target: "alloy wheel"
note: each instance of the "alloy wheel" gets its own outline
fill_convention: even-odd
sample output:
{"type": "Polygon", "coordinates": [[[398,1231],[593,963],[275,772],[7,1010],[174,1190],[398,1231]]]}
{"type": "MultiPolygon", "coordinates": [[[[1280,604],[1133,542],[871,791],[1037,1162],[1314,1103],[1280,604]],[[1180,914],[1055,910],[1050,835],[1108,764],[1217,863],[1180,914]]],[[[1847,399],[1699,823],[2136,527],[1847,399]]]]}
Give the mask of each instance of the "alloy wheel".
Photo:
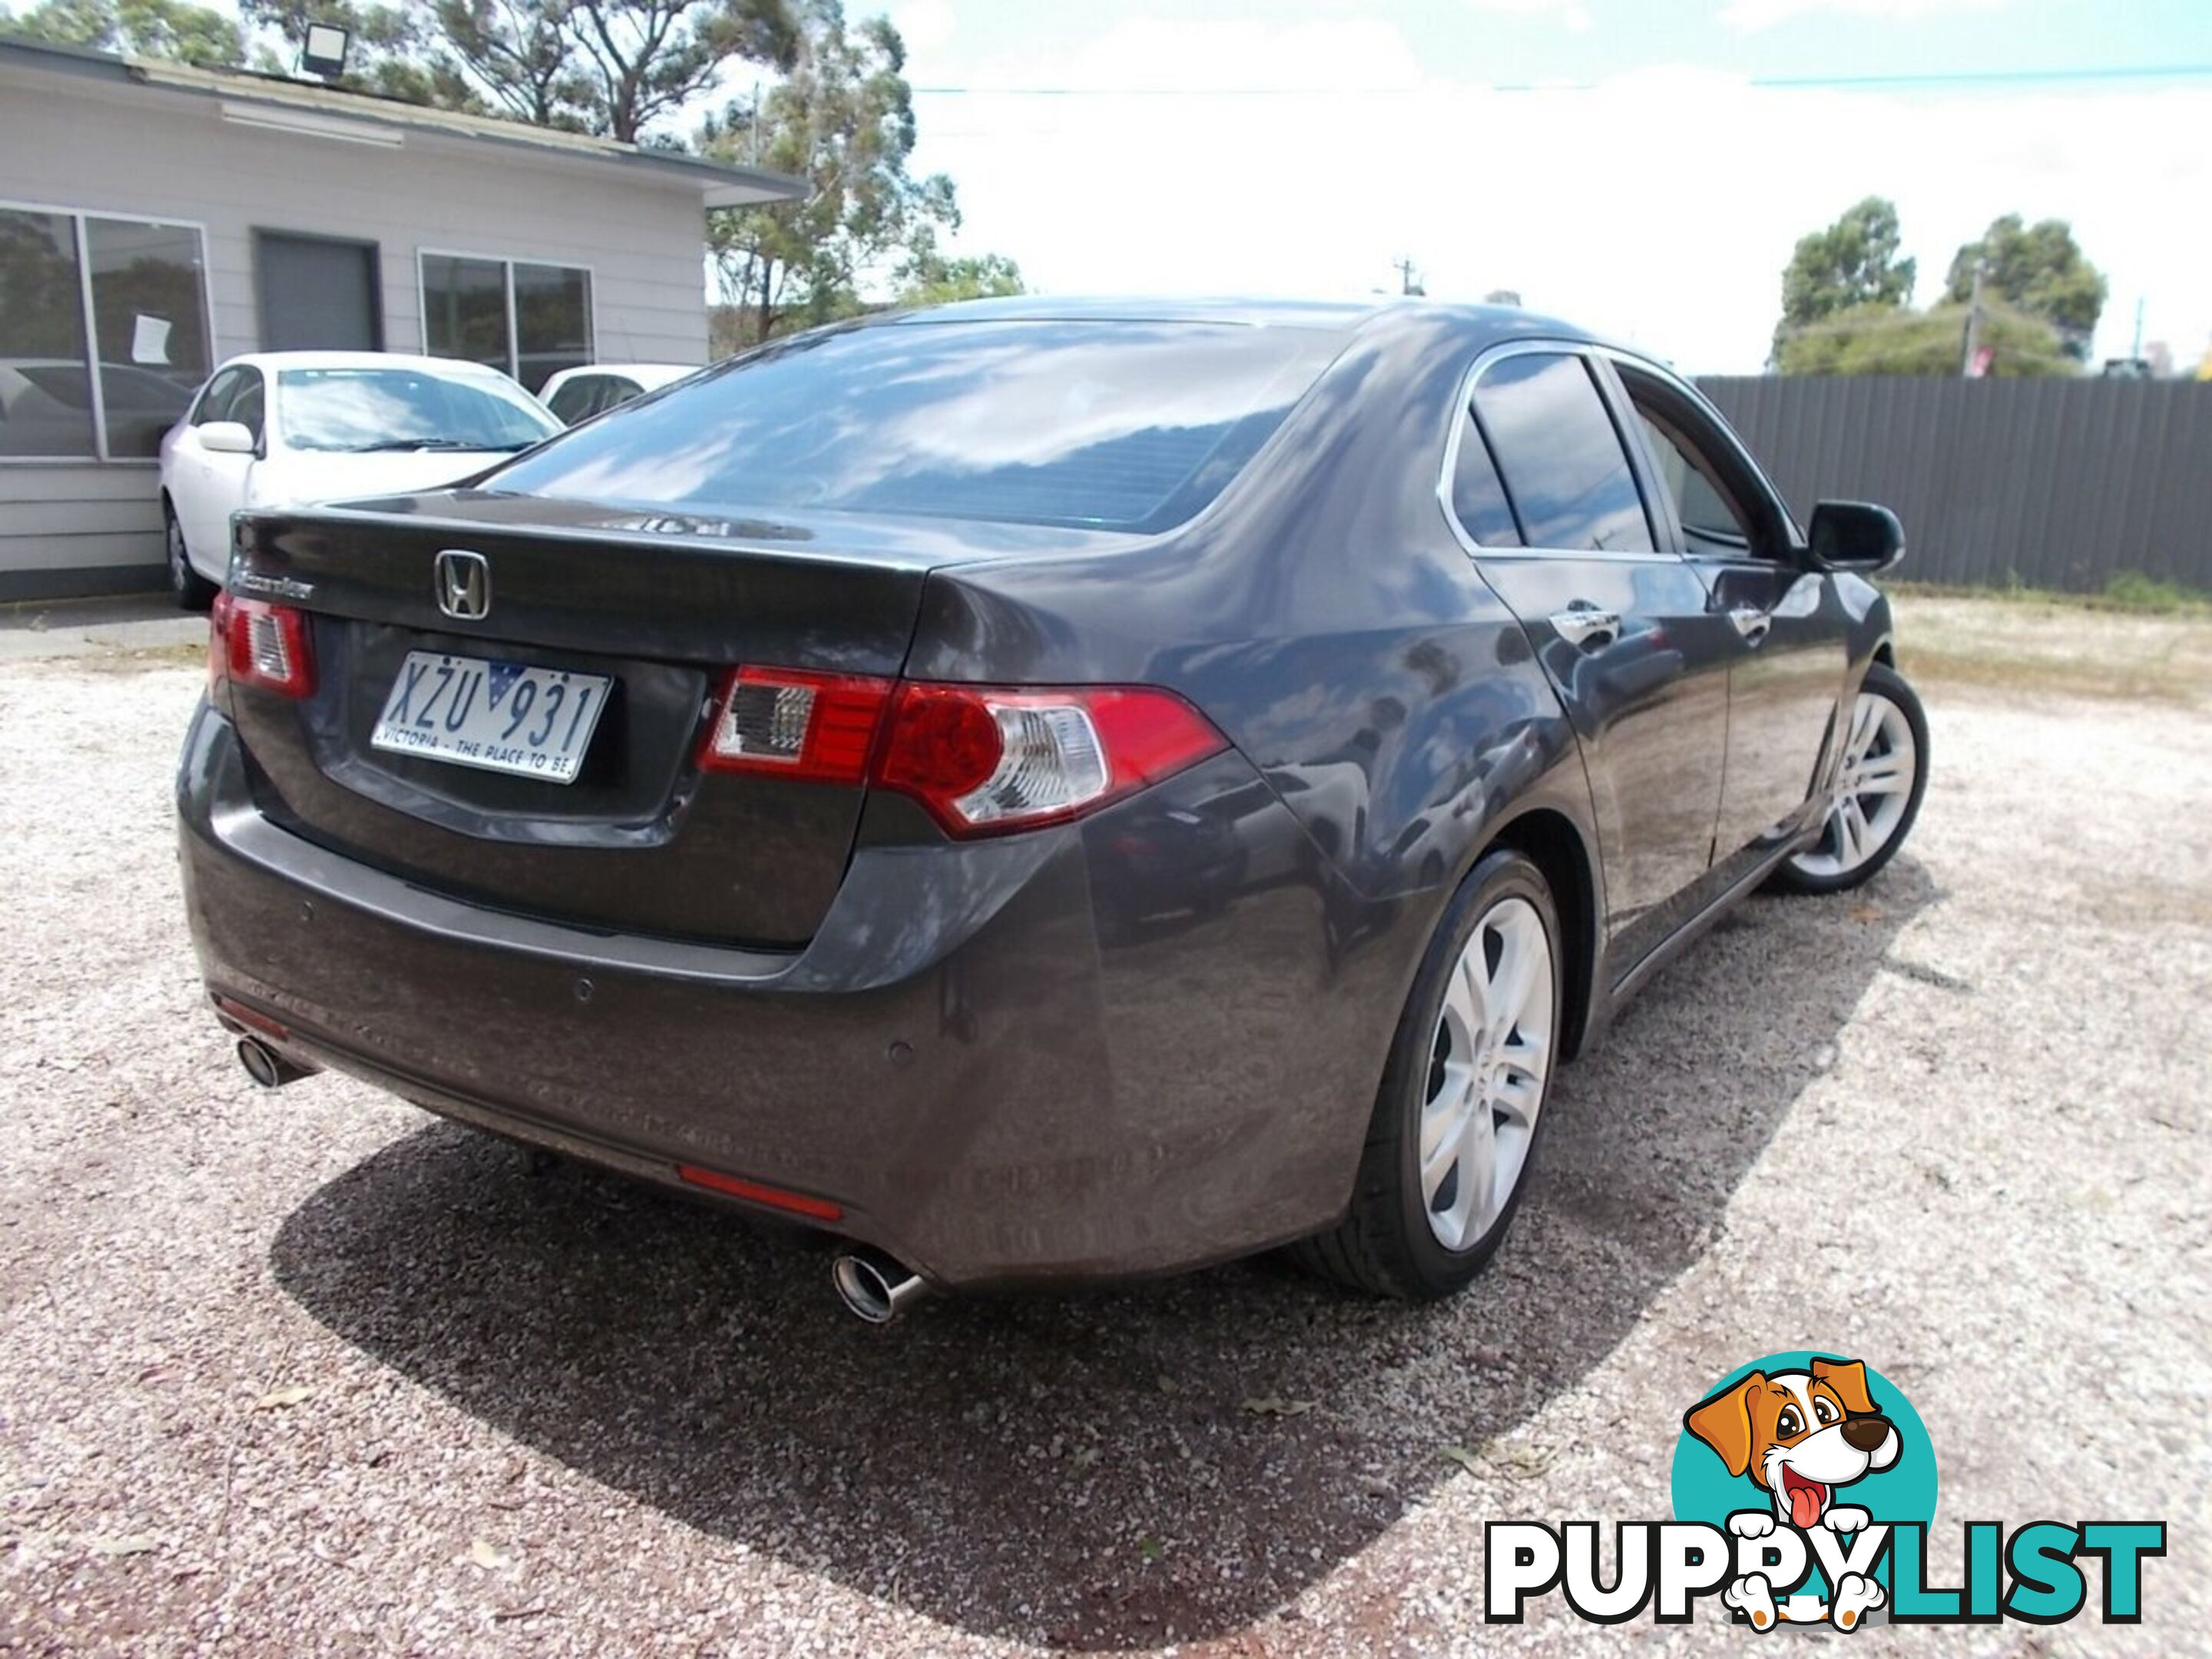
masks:
{"type": "Polygon", "coordinates": [[[166,538],[170,580],[173,590],[180,594],[188,592],[195,572],[191,568],[180,523],[172,513],[166,519],[166,538]]]}
{"type": "Polygon", "coordinates": [[[1790,860],[1794,868],[1807,877],[1830,879],[1848,875],[1874,860],[1895,836],[1905,817],[1915,781],[1918,753],[1905,710],[1889,698],[1864,690],[1858,696],[1820,841],[1790,860]]]}
{"type": "Polygon", "coordinates": [[[1419,1188],[1433,1235],[1447,1249],[1462,1251],[1484,1237],[1509,1206],[1525,1164],[1544,1098],[1553,1026],[1554,979],[1551,941],[1538,911],[1524,898],[1509,896],[1484,913],[1452,970],[1436,1030],[1419,1127],[1419,1188]]]}

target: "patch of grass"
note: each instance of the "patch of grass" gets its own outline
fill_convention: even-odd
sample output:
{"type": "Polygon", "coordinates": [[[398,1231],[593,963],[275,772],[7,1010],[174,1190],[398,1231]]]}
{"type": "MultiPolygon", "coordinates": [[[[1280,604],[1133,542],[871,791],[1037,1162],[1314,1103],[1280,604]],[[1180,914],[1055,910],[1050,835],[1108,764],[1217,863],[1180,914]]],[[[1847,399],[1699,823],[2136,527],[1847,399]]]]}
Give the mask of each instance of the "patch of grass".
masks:
{"type": "Polygon", "coordinates": [[[2004,693],[2042,693],[2191,707],[2212,705],[2212,610],[2151,613],[2109,606],[2051,603],[2045,595],[2017,599],[1985,592],[1970,599],[1911,592],[1894,596],[1899,664],[1914,679],[2004,693]]]}
{"type": "Polygon", "coordinates": [[[2166,616],[2212,616],[2212,592],[2131,571],[2115,572],[2101,592],[2086,593],[2032,587],[2015,582],[2001,587],[1911,580],[1884,582],[1885,590],[1905,599],[1982,599],[2054,609],[2166,616]]]}
{"type": "Polygon", "coordinates": [[[2116,573],[2108,581],[2103,598],[2117,607],[2132,611],[2163,615],[2212,613],[2212,593],[2129,570],[2116,573]]]}

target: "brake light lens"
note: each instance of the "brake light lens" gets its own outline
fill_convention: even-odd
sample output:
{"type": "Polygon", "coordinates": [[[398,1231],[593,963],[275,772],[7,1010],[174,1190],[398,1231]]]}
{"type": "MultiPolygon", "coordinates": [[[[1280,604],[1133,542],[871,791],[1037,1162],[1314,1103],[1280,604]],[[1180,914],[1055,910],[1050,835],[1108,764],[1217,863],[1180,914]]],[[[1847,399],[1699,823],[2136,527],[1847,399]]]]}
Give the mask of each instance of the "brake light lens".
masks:
{"type": "Polygon", "coordinates": [[[235,684],[258,687],[290,698],[306,698],[314,691],[313,663],[304,614],[292,608],[225,593],[218,595],[210,614],[210,678],[211,686],[227,679],[235,684]]]}
{"type": "Polygon", "coordinates": [[[713,708],[698,762],[705,770],[750,772],[874,787],[905,793],[920,802],[951,836],[965,838],[1072,821],[1227,748],[1226,739],[1190,705],[1170,691],[1143,687],[1008,688],[827,675],[747,666],[731,672],[713,708]]]}
{"type": "Polygon", "coordinates": [[[1073,688],[1048,690],[905,683],[898,690],[873,781],[915,797],[949,833],[961,836],[992,834],[1073,820],[1226,748],[1225,739],[1190,706],[1171,693],[1151,688],[1073,688]]]}
{"type": "Polygon", "coordinates": [[[872,744],[892,683],[885,679],[740,666],[726,678],[697,759],[704,770],[765,773],[813,781],[858,784],[865,780],[872,744]]]}

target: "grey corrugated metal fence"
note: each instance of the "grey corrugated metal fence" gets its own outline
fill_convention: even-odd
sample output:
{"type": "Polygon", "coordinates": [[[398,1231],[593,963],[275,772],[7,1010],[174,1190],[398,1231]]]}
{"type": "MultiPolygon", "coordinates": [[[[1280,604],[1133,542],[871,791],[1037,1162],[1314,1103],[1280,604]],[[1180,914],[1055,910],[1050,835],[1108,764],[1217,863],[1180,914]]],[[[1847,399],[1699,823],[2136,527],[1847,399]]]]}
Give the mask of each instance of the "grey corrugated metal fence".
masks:
{"type": "Polygon", "coordinates": [[[1771,376],[1707,379],[1699,383],[1754,450],[1802,520],[1820,497],[1879,501],[1897,511],[1905,525],[1910,554],[1899,576],[1951,583],[2100,591],[2113,574],[2130,570],[2200,588],[2212,587],[2212,385],[2173,381],[1771,376]]]}

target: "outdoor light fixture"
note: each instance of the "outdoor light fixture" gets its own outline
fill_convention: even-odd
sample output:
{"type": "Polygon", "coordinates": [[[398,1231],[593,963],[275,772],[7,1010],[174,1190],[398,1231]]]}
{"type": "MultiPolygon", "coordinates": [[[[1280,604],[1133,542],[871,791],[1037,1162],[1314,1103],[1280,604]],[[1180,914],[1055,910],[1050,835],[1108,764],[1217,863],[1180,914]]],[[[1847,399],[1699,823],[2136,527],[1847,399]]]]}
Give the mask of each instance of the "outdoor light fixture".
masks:
{"type": "Polygon", "coordinates": [[[309,24],[301,56],[302,66],[309,72],[325,80],[334,80],[343,74],[349,43],[349,32],[342,27],[324,23],[309,24]]]}

